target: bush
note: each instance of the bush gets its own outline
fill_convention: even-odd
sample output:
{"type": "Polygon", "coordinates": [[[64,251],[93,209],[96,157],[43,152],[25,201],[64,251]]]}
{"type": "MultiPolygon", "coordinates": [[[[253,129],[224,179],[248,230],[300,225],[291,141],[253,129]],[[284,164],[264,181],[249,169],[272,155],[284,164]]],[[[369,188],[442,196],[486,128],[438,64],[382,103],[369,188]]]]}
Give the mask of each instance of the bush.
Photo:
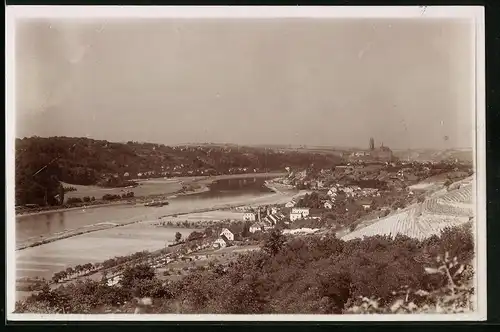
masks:
{"type": "Polygon", "coordinates": [[[133,198],[135,196],[134,192],[128,192],[126,193],[121,195],[121,198],[133,198]]]}
{"type": "Polygon", "coordinates": [[[110,201],[117,200],[121,199],[121,196],[119,195],[110,194],[106,194],[102,196],[102,199],[106,201],[110,201]]]}
{"type": "Polygon", "coordinates": [[[67,199],[67,204],[70,204],[81,203],[84,201],[80,198],[76,197],[71,197],[67,199]]]}

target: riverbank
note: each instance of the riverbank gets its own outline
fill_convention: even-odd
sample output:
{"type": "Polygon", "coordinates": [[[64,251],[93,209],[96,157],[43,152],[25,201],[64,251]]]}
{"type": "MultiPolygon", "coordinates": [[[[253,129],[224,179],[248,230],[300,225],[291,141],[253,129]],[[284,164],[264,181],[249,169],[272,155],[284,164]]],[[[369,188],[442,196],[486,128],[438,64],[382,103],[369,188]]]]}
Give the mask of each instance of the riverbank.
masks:
{"type": "MultiPolygon", "coordinates": [[[[184,215],[199,213],[205,213],[219,210],[232,209],[239,207],[256,207],[262,205],[279,204],[283,204],[290,200],[307,194],[310,191],[301,191],[299,192],[292,192],[286,193],[278,192],[259,197],[251,198],[247,198],[244,202],[236,200],[224,204],[220,204],[205,208],[188,208],[181,212],[173,212],[162,215],[156,218],[157,222],[165,221],[169,218],[184,215]]],[[[21,251],[26,249],[43,245],[57,241],[91,233],[98,232],[120,227],[129,226],[133,224],[146,223],[154,222],[152,220],[137,220],[118,224],[108,223],[101,223],[62,232],[43,237],[29,239],[18,245],[15,251],[21,251]]]]}
{"type": "MultiPolygon", "coordinates": [[[[155,194],[130,198],[109,202],[101,200],[97,200],[93,202],[82,203],[72,206],[65,206],[45,208],[40,208],[16,212],[16,217],[24,217],[47,214],[55,212],[63,212],[81,209],[86,209],[131,204],[129,205],[146,203],[152,199],[169,199],[177,197],[203,193],[210,190],[209,185],[216,181],[237,178],[245,178],[278,177],[282,176],[287,173],[269,172],[271,173],[256,173],[234,174],[211,176],[189,177],[177,177],[168,179],[168,183],[175,182],[183,186],[199,186],[199,187],[191,190],[181,189],[171,192],[167,192],[160,194],[155,194]]],[[[140,183],[146,183],[150,180],[153,181],[156,179],[149,179],[147,180],[140,181],[140,183]]],[[[103,188],[103,190],[109,190],[109,188],[103,188]]],[[[124,188],[115,188],[119,190],[124,188]]]]}
{"type": "Polygon", "coordinates": [[[197,213],[204,213],[217,210],[234,208],[244,206],[254,206],[274,204],[284,204],[295,196],[307,193],[305,192],[290,192],[286,193],[280,192],[275,192],[270,194],[254,197],[237,197],[225,199],[225,202],[220,202],[216,200],[203,207],[197,207],[193,206],[186,201],[182,207],[175,207],[171,208],[167,206],[165,215],[159,214],[156,216],[137,216],[136,220],[113,224],[114,223],[100,223],[92,224],[68,230],[64,230],[58,233],[37,237],[28,238],[17,244],[16,250],[23,250],[27,248],[34,247],[57,241],[59,240],[94,232],[106,230],[112,228],[130,225],[136,223],[152,221],[184,214],[197,213]]]}

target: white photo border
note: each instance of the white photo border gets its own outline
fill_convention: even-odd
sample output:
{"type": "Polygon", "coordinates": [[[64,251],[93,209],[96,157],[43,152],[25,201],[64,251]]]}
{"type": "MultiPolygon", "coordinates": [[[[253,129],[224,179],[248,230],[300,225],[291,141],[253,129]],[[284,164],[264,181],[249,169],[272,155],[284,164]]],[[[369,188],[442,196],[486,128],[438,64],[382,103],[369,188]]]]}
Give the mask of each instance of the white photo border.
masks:
{"type": "Polygon", "coordinates": [[[292,6],[157,6],[6,6],[6,13],[6,133],[6,298],[7,302],[6,319],[13,321],[38,321],[42,320],[63,321],[230,321],[341,321],[345,322],[364,321],[477,321],[486,320],[486,300],[487,296],[486,281],[486,143],[485,116],[486,109],[485,92],[485,48],[484,7],[480,6],[311,6],[304,7],[292,6]],[[474,155],[476,207],[476,312],[468,314],[405,314],[383,315],[201,315],[180,314],[133,315],[121,314],[91,315],[70,315],[14,314],[15,296],[15,213],[14,205],[15,165],[15,32],[16,20],[31,18],[109,19],[120,18],[128,19],[143,18],[242,18],[316,18],[349,19],[380,18],[417,19],[423,20],[435,18],[446,19],[462,18],[471,20],[474,26],[475,49],[471,50],[475,59],[475,80],[473,89],[475,90],[475,111],[472,115],[476,133],[473,148],[474,155]]]}

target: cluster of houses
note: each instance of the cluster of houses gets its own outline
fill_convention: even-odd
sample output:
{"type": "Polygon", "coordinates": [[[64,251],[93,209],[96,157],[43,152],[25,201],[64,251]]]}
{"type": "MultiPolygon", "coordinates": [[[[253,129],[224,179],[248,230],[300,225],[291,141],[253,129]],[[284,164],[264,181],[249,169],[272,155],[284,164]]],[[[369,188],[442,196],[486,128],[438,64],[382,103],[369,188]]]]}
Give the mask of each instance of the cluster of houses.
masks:
{"type": "Polygon", "coordinates": [[[328,196],[334,200],[339,193],[344,193],[346,197],[369,197],[380,196],[379,190],[374,188],[361,188],[358,186],[343,186],[339,184],[335,184],[337,185],[331,187],[327,193],[328,196]]]}
{"type": "Polygon", "coordinates": [[[324,209],[332,209],[336,200],[339,195],[345,195],[345,197],[358,198],[360,199],[360,203],[365,209],[369,209],[371,206],[371,202],[370,198],[379,197],[380,193],[378,189],[372,188],[361,188],[358,186],[342,186],[338,184],[329,189],[327,193],[329,200],[324,201],[324,209]]]}
{"type": "MultiPolygon", "coordinates": [[[[250,221],[256,221],[250,226],[249,231],[253,233],[260,231],[265,231],[273,228],[281,222],[287,223],[289,221],[284,221],[285,215],[276,207],[271,207],[266,210],[266,216],[263,218],[261,218],[261,213],[259,208],[257,215],[253,214],[252,213],[253,219],[247,219],[250,221]]],[[[245,221],[245,214],[244,219],[245,221]]]]}
{"type": "MultiPolygon", "coordinates": [[[[295,208],[291,210],[289,220],[277,206],[267,208],[262,214],[260,208],[257,212],[251,211],[247,211],[243,213],[242,218],[244,222],[251,222],[249,229],[249,233],[264,232],[270,230],[282,223],[284,224],[288,224],[292,221],[308,217],[310,215],[309,208],[295,208]]],[[[213,248],[225,248],[234,240],[235,236],[228,228],[224,228],[217,239],[213,244],[213,248]]]]}
{"type": "Polygon", "coordinates": [[[291,222],[292,222],[296,220],[303,219],[309,217],[310,213],[310,209],[308,208],[292,208],[291,212],[289,217],[291,222]]]}

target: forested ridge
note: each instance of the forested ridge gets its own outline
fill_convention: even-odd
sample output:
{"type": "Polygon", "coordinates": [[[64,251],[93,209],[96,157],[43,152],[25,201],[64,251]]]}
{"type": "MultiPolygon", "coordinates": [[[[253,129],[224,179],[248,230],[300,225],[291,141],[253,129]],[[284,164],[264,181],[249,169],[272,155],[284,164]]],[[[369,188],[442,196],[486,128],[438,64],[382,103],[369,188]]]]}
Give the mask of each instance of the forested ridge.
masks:
{"type": "Polygon", "coordinates": [[[339,163],[340,158],[330,154],[301,153],[291,151],[283,152],[262,148],[202,145],[198,146],[168,146],[160,144],[134,142],[120,143],[84,138],[58,137],[30,137],[16,140],[16,204],[57,205],[59,200],[55,196],[63,193],[60,182],[84,185],[120,186],[137,177],[181,176],[231,174],[254,172],[283,171],[285,167],[307,167],[313,164],[318,167],[331,167],[339,163]]]}

